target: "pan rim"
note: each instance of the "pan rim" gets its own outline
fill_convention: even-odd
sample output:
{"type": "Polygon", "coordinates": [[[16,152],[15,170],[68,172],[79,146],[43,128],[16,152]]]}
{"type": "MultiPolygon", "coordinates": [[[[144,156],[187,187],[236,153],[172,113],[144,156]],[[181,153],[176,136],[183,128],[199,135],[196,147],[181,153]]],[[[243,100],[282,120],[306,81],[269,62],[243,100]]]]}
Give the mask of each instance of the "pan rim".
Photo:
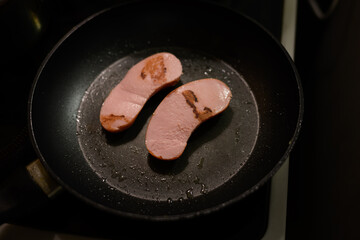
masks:
{"type": "MultiPolygon", "coordinates": [[[[207,208],[192,212],[170,215],[145,215],[123,211],[106,206],[95,201],[83,195],[64,182],[51,168],[42,154],[37,142],[34,130],[32,114],[33,104],[33,99],[36,89],[36,87],[42,73],[48,62],[60,46],[76,31],[90,21],[100,15],[127,4],[135,4],[143,1],[139,0],[134,2],[127,2],[119,4],[113,6],[102,10],[88,17],[75,26],[58,41],[47,55],[41,64],[38,70],[31,88],[28,103],[28,127],[32,144],[42,163],[46,169],[56,181],[60,183],[65,189],[86,202],[100,209],[118,215],[138,219],[161,221],[166,220],[172,220],[187,219],[202,215],[206,215],[221,209],[234,203],[246,197],[257,190],[259,187],[264,185],[280,168],[289,156],[293,148],[300,133],[303,119],[304,109],[304,99],[303,90],[300,77],[298,73],[294,62],[287,51],[277,38],[263,26],[255,20],[245,14],[234,10],[216,3],[212,3],[206,2],[206,4],[215,5],[239,15],[259,28],[275,42],[286,58],[291,68],[298,86],[299,102],[299,111],[295,130],[289,143],[289,145],[281,158],[268,174],[267,174],[253,186],[238,196],[230,199],[220,204],[207,208]]],[[[200,2],[205,3],[205,1],[201,1],[200,2]]]]}

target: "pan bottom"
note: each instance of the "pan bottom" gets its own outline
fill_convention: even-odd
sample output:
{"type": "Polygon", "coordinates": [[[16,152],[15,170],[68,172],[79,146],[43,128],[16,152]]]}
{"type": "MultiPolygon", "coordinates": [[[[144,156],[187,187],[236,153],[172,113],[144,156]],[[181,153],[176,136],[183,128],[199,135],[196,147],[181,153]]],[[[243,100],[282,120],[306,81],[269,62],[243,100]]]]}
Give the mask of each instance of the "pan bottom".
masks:
{"type": "Polygon", "coordinates": [[[225,62],[215,57],[191,49],[172,47],[170,48],[152,48],[130,54],[113,63],[97,76],[84,94],[77,115],[77,136],[86,164],[89,164],[107,188],[139,198],[154,201],[175,201],[204,195],[224,184],[240,171],[251,154],[257,139],[259,128],[259,115],[256,101],[252,92],[241,73],[225,62]],[[183,84],[202,78],[216,78],[226,83],[233,93],[233,97],[227,110],[199,126],[193,133],[183,154],[179,159],[172,161],[163,161],[153,158],[147,151],[145,144],[145,134],[147,125],[151,115],[161,101],[170,91],[183,84]],[[179,58],[183,66],[183,72],[180,83],[173,87],[161,91],[151,98],[146,104],[133,125],[126,131],[114,134],[103,130],[99,121],[99,116],[101,105],[109,93],[120,81],[131,67],[144,58],[161,51],[169,51],[179,58]]]}

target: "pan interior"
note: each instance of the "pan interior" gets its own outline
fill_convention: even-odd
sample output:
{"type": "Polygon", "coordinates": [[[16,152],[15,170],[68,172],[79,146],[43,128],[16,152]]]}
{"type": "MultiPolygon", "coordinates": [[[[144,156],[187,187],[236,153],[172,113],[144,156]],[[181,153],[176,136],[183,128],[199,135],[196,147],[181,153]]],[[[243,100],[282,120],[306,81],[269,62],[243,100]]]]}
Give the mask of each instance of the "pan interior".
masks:
{"type": "Polygon", "coordinates": [[[171,218],[186,217],[214,211],[240,199],[256,189],[274,174],[290,151],[298,134],[302,116],[302,100],[301,87],[293,64],[283,48],[263,29],[247,18],[227,9],[197,1],[165,1],[159,0],[130,4],[111,9],[88,19],[78,26],[57,45],[46,60],[32,89],[29,105],[29,123],[35,148],[47,169],[66,189],[97,207],[115,213],[145,218],[166,216],[171,218]],[[167,162],[157,160],[149,156],[144,143],[147,124],[151,115],[163,98],[173,89],[184,83],[206,77],[218,78],[228,84],[233,94],[229,108],[218,116],[205,122],[193,133],[181,158],[167,162]],[[183,73],[180,83],[153,96],[144,107],[133,126],[126,131],[118,134],[110,134],[102,130],[99,120],[100,107],[107,95],[133,65],[145,57],[160,51],[167,51],[176,55],[183,64],[183,73]]]}
{"type": "Polygon", "coordinates": [[[153,201],[180,201],[206,194],[222,185],[238,173],[249,157],[255,145],[259,130],[259,117],[258,108],[253,93],[240,73],[225,62],[207,54],[191,49],[181,47],[170,47],[166,48],[150,48],[132,53],[118,60],[107,67],[95,78],[83,96],[77,115],[77,137],[84,158],[101,180],[113,191],[118,191],[137,198],[153,201]],[[179,159],[172,161],[163,161],[156,159],[149,154],[145,146],[145,134],[148,122],[153,112],[164,97],[172,90],[188,82],[203,78],[216,78],[226,83],[231,89],[233,97],[228,108],[222,113],[199,126],[193,133],[183,154],[179,159]],[[141,60],[153,54],[162,51],[171,52],[179,58],[183,66],[183,74],[179,83],[175,86],[161,91],[151,98],[146,104],[133,125],[126,131],[114,134],[103,130],[99,121],[99,116],[101,105],[109,93],[121,80],[132,66],[141,60]]]}

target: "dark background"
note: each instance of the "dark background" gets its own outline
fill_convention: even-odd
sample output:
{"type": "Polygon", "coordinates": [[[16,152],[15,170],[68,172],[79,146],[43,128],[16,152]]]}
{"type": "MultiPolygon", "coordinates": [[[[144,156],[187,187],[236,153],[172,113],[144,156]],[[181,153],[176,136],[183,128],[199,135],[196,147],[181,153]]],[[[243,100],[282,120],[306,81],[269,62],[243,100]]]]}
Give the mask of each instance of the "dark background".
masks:
{"type": "MultiPolygon", "coordinates": [[[[360,82],[360,1],[352,0],[341,0],[331,16],[323,20],[319,20],[312,12],[307,1],[299,1],[298,12],[296,46],[295,61],[302,79],[305,95],[305,110],[303,130],[301,134],[290,164],[290,171],[287,228],[287,239],[358,239],[360,220],[360,132],[359,128],[360,118],[359,96],[360,82]]],[[[329,1],[318,1],[323,3],[324,9],[329,1]]]]}
{"type": "MultiPolygon", "coordinates": [[[[287,225],[287,239],[356,239],[360,216],[360,131],[358,125],[360,121],[359,93],[360,85],[360,0],[341,0],[332,14],[324,20],[317,18],[307,1],[298,0],[298,8],[295,58],[295,62],[301,77],[305,96],[305,111],[303,127],[290,161],[288,208],[287,225]]],[[[0,129],[0,159],[10,156],[13,161],[7,162],[0,161],[0,180],[5,179],[18,164],[25,164],[36,156],[15,156],[21,154],[22,143],[26,137],[26,118],[18,117],[26,115],[29,89],[40,63],[54,44],[74,25],[101,8],[109,6],[115,1],[67,1],[54,0],[50,1],[37,0],[33,1],[7,1],[1,0],[0,5],[0,89],[0,123],[6,127],[0,129]],[[43,24],[40,30],[29,24],[29,14],[24,14],[25,9],[31,9],[43,24]],[[26,76],[30,79],[23,82],[22,76],[26,76]],[[44,36],[50,36],[44,42],[44,36]],[[81,7],[86,2],[87,8],[81,7]],[[61,20],[57,13],[62,13],[61,20]]],[[[260,12],[273,8],[271,1],[264,1],[267,9],[255,9],[260,12]]],[[[319,1],[325,10],[328,6],[330,1],[319,1]]],[[[242,7],[250,7],[249,1],[241,1],[242,7]]]]}

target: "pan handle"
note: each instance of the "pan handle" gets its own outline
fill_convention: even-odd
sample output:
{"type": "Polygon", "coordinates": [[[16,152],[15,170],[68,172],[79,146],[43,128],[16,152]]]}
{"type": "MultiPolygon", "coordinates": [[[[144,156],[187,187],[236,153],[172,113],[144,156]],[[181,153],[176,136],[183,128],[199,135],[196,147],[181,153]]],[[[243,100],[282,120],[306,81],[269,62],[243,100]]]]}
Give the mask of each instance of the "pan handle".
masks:
{"type": "Polygon", "coordinates": [[[50,198],[54,197],[56,194],[62,190],[62,188],[48,173],[38,158],[36,160],[27,165],[26,168],[32,179],[42,190],[46,195],[50,198]]]}
{"type": "Polygon", "coordinates": [[[7,222],[12,222],[32,212],[43,205],[46,204],[49,199],[54,197],[62,188],[48,173],[44,168],[39,159],[37,159],[29,164],[25,167],[19,167],[12,171],[7,178],[0,183],[0,224],[7,222]]]}

